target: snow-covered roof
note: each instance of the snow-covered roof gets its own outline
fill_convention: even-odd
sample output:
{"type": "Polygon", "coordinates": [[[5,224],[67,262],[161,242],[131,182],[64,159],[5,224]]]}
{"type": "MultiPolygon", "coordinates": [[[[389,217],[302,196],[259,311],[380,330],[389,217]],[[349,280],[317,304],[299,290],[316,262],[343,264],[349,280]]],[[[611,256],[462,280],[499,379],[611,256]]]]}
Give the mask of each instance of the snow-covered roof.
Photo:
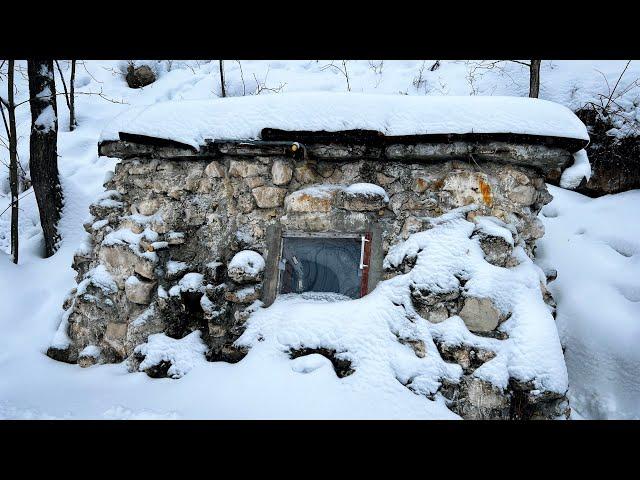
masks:
{"type": "Polygon", "coordinates": [[[121,133],[171,140],[199,149],[208,140],[260,140],[262,130],[266,128],[289,131],[336,132],[351,130],[373,130],[388,136],[436,135],[447,134],[519,134],[589,140],[587,129],[571,110],[559,104],[543,100],[519,97],[481,96],[430,96],[378,95],[347,93],[314,92],[225,98],[209,100],[170,101],[132,108],[109,123],[101,135],[100,141],[119,140],[121,133]]]}

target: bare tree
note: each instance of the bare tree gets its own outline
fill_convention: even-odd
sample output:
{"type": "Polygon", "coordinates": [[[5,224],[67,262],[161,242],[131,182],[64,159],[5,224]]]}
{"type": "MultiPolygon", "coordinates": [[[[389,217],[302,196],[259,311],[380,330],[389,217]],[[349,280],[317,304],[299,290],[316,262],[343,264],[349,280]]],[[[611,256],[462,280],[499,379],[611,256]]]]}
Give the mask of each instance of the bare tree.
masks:
{"type": "Polygon", "coordinates": [[[61,213],[63,200],[58,171],[57,160],[57,135],[58,129],[56,95],[53,60],[28,60],[28,71],[31,114],[32,118],[30,140],[30,168],[31,178],[38,206],[45,243],[45,257],[49,257],[54,254],[60,237],[57,228],[61,213]]]}
{"type": "Polygon", "coordinates": [[[331,68],[335,69],[337,71],[342,74],[345,78],[346,83],[347,87],[347,91],[351,91],[350,78],[347,66],[347,60],[341,60],[341,67],[334,64],[334,61],[320,68],[321,71],[331,68]]]}
{"type": "Polygon", "coordinates": [[[225,81],[224,76],[224,65],[223,60],[219,60],[219,69],[220,75],[221,89],[221,93],[222,97],[226,97],[225,81]]]}
{"type": "Polygon", "coordinates": [[[541,60],[530,60],[530,82],[529,97],[534,98],[539,98],[540,82],[540,72],[541,60]]]}
{"type": "Polygon", "coordinates": [[[7,77],[8,81],[6,101],[0,95],[0,110],[8,139],[9,145],[10,162],[9,166],[11,199],[11,253],[13,263],[17,264],[19,255],[18,244],[19,240],[18,233],[18,209],[19,205],[18,190],[18,174],[17,141],[15,112],[14,87],[15,60],[8,60],[8,72],[7,77]],[[7,108],[8,119],[5,117],[4,108],[7,108]]]}
{"type": "MultiPolygon", "coordinates": [[[[474,95],[478,92],[475,85],[476,77],[482,77],[481,71],[497,70],[500,74],[505,75],[511,78],[512,82],[516,83],[507,72],[502,60],[495,61],[467,62],[468,70],[468,74],[467,79],[474,95]]],[[[529,70],[529,97],[538,99],[540,87],[540,74],[541,60],[529,60],[528,62],[519,60],[507,60],[511,62],[526,66],[529,70]]]]}
{"type": "Polygon", "coordinates": [[[71,60],[71,69],[69,85],[69,90],[67,86],[63,72],[58,61],[56,59],[55,63],[59,73],[63,87],[65,99],[69,110],[69,131],[73,131],[77,125],[75,117],[75,86],[74,88],[75,78],[76,60],[71,60]]]}

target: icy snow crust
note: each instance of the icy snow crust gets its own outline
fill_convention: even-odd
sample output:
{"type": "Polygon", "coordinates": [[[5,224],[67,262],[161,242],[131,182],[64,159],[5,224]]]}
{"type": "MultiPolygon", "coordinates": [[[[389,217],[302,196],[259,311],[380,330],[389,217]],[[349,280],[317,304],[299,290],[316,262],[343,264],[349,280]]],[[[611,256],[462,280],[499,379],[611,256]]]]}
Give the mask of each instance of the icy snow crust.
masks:
{"type": "Polygon", "coordinates": [[[468,344],[494,350],[498,355],[475,371],[475,376],[506,389],[509,377],[533,382],[536,388],[565,394],[567,387],[567,374],[553,317],[542,298],[540,284],[545,281],[542,271],[521,251],[520,264],[510,269],[497,267],[487,263],[477,240],[471,238],[475,225],[465,219],[465,212],[476,208],[472,206],[455,210],[432,221],[433,228],[410,236],[407,241],[391,248],[384,265],[397,266],[406,257],[418,257],[415,267],[408,273],[380,283],[372,293],[360,299],[333,303],[310,296],[287,295],[279,297],[270,308],[256,310],[249,319],[246,330],[236,343],[254,349],[285,353],[290,349],[321,347],[336,350],[338,358],[350,361],[356,373],[341,380],[359,390],[368,386],[391,392],[407,387],[417,394],[434,395],[443,378],[457,383],[463,371],[458,365],[443,362],[432,339],[455,345],[468,344]],[[511,317],[500,328],[510,336],[505,341],[476,336],[467,329],[461,318],[454,316],[439,324],[433,324],[419,317],[411,304],[410,285],[438,292],[446,292],[459,288],[459,278],[468,279],[464,290],[468,295],[491,298],[504,313],[512,312],[511,317]],[[400,340],[424,341],[426,355],[422,359],[400,340]]]}
{"type": "Polygon", "coordinates": [[[238,97],[210,100],[170,101],[135,107],[115,118],[102,132],[100,140],[118,140],[120,132],[172,140],[198,148],[205,144],[205,139],[259,139],[262,129],[271,128],[287,130],[336,131],[355,129],[375,130],[391,136],[429,134],[506,133],[539,135],[589,140],[586,127],[568,108],[550,101],[519,97],[482,96],[412,97],[400,95],[379,95],[347,93],[311,92],[247,97],[238,97]]]}

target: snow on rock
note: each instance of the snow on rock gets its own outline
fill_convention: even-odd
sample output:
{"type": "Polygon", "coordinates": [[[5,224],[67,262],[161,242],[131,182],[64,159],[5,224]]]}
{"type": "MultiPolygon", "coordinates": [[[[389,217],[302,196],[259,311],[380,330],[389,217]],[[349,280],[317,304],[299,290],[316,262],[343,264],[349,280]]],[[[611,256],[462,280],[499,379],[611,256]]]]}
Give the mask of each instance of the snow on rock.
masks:
{"type": "Polygon", "coordinates": [[[171,101],[135,107],[117,117],[102,131],[101,140],[118,140],[120,132],[149,136],[177,141],[198,149],[208,139],[259,139],[263,128],[273,128],[286,130],[333,131],[364,129],[379,131],[388,136],[403,135],[465,133],[511,133],[554,136],[589,140],[586,127],[569,109],[559,104],[539,99],[493,96],[439,97],[435,96],[413,97],[401,95],[379,95],[348,93],[311,92],[303,93],[225,98],[213,100],[171,101]]]}
{"type": "Polygon", "coordinates": [[[204,285],[203,287],[204,277],[201,273],[192,272],[183,276],[183,277],[178,283],[179,288],[180,286],[180,291],[187,292],[200,292],[204,291],[204,285]]]}
{"type": "Polygon", "coordinates": [[[574,161],[573,165],[565,169],[561,175],[560,184],[561,187],[571,189],[577,188],[584,177],[587,182],[590,178],[592,173],[591,166],[586,151],[583,149],[573,154],[574,161]]]}
{"type": "Polygon", "coordinates": [[[147,342],[135,348],[134,354],[145,357],[138,367],[138,371],[144,371],[150,368],[158,365],[162,362],[167,362],[171,364],[167,372],[168,376],[175,379],[182,377],[190,371],[196,364],[206,362],[204,355],[207,351],[207,347],[202,340],[200,331],[195,331],[180,339],[175,339],[168,337],[163,333],[153,334],[149,336],[147,342]]]}
{"type": "Polygon", "coordinates": [[[386,191],[380,186],[374,184],[366,183],[355,183],[357,184],[352,184],[345,188],[344,187],[344,191],[350,194],[358,195],[362,195],[368,197],[379,197],[383,198],[385,202],[389,202],[389,198],[386,191]]]}
{"type": "Polygon", "coordinates": [[[514,241],[513,236],[515,232],[515,228],[511,227],[501,220],[495,217],[477,215],[473,220],[476,225],[476,231],[488,236],[498,237],[504,239],[505,242],[512,246],[514,245],[514,241]]]}
{"type": "Polygon", "coordinates": [[[557,303],[557,323],[560,337],[565,348],[565,357],[569,375],[569,397],[575,418],[613,419],[640,419],[640,312],[640,217],[637,209],[640,204],[640,189],[593,199],[574,192],[548,185],[554,200],[542,209],[540,217],[545,226],[546,235],[537,243],[537,264],[546,269],[557,269],[557,279],[548,285],[557,303]]]}
{"type": "Polygon", "coordinates": [[[254,251],[248,250],[243,250],[234,255],[228,265],[228,275],[235,281],[242,283],[249,281],[253,281],[260,277],[265,267],[265,262],[262,255],[254,251]]]}
{"type": "Polygon", "coordinates": [[[93,269],[84,274],[83,281],[78,284],[77,289],[77,295],[81,295],[85,293],[90,285],[99,288],[106,295],[114,293],[118,291],[117,285],[113,278],[104,265],[99,264],[93,269]]]}
{"type": "MultiPolygon", "coordinates": [[[[444,380],[457,383],[462,372],[458,364],[444,363],[433,341],[434,337],[450,343],[489,347],[497,355],[475,371],[474,375],[504,389],[511,377],[524,382],[532,382],[537,389],[564,394],[567,388],[567,375],[554,320],[542,297],[540,286],[541,272],[524,253],[517,267],[509,269],[496,267],[486,262],[477,240],[473,238],[474,224],[465,219],[465,213],[476,207],[470,206],[455,210],[431,221],[433,228],[411,235],[406,241],[391,248],[385,260],[385,266],[399,265],[407,255],[416,257],[416,264],[410,272],[380,283],[372,293],[360,299],[329,303],[323,298],[316,299],[312,296],[285,295],[278,297],[271,307],[257,310],[248,320],[246,330],[235,344],[256,349],[273,349],[284,354],[290,350],[304,348],[334,350],[341,360],[348,360],[356,373],[342,380],[362,389],[365,384],[388,390],[407,387],[418,394],[434,395],[444,380]],[[460,278],[467,279],[464,295],[491,299],[500,310],[512,316],[498,328],[509,335],[504,341],[473,335],[458,316],[436,324],[420,319],[411,302],[411,287],[426,288],[435,292],[447,292],[460,288],[460,278]]],[[[299,367],[307,370],[308,364],[299,367]]]]}

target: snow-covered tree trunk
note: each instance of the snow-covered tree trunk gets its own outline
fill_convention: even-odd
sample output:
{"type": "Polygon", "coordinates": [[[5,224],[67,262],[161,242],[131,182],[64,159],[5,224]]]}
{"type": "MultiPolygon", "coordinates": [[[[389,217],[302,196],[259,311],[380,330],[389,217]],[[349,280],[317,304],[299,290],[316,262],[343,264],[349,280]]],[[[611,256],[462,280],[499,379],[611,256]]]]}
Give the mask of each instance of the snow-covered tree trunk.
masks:
{"type": "Polygon", "coordinates": [[[11,197],[11,253],[13,263],[17,264],[19,255],[18,217],[19,209],[18,200],[19,202],[17,146],[14,92],[14,86],[15,60],[8,60],[8,74],[7,101],[8,121],[7,132],[9,144],[10,160],[9,170],[11,197]]]}
{"type": "Polygon", "coordinates": [[[39,209],[40,217],[45,243],[45,256],[49,257],[55,252],[59,238],[57,228],[62,207],[62,193],[60,185],[57,162],[57,136],[58,126],[53,60],[28,60],[28,69],[31,115],[32,119],[30,141],[30,170],[32,183],[39,209]]]}

